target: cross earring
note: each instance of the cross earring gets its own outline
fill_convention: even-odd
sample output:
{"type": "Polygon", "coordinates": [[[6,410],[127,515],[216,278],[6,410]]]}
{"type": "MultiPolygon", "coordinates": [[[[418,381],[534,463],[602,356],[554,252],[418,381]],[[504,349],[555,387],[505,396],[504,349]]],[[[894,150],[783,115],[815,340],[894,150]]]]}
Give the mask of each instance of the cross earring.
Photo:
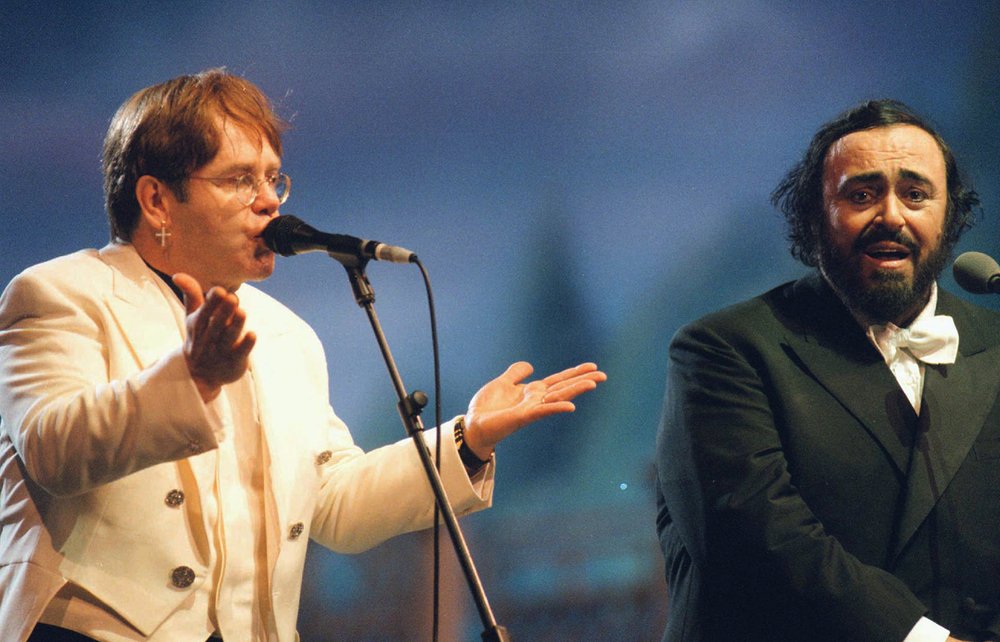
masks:
{"type": "Polygon", "coordinates": [[[159,231],[153,235],[160,241],[161,248],[166,248],[167,243],[167,239],[172,235],[166,228],[166,224],[165,220],[161,219],[161,226],[159,231]]]}

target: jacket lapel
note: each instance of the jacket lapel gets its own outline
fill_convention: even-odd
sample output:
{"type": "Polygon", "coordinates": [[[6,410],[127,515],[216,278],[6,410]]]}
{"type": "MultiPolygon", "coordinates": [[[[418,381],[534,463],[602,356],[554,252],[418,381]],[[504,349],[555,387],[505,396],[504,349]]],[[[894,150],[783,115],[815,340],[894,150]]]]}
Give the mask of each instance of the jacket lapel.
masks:
{"type": "Polygon", "coordinates": [[[899,531],[899,545],[895,553],[899,554],[938,502],[966,458],[982,428],[1000,388],[1000,359],[991,339],[983,335],[954,297],[941,291],[938,312],[952,315],[959,330],[959,355],[954,364],[943,367],[926,367],[920,432],[917,440],[912,470],[907,485],[907,495],[899,531]]]}
{"type": "Polygon", "coordinates": [[[905,474],[909,455],[910,427],[913,417],[912,408],[878,352],[871,344],[861,327],[825,282],[816,274],[796,282],[787,300],[779,303],[776,312],[780,315],[787,330],[785,337],[786,347],[809,373],[858,421],[866,432],[881,448],[895,467],[901,480],[905,474]]]}
{"type": "Polygon", "coordinates": [[[181,345],[182,337],[183,319],[179,318],[171,300],[164,296],[162,288],[155,280],[159,278],[151,271],[131,245],[111,244],[100,250],[101,258],[114,269],[113,293],[108,297],[107,304],[134,356],[141,368],[146,368],[162,357],[165,351],[171,346],[181,345]]]}

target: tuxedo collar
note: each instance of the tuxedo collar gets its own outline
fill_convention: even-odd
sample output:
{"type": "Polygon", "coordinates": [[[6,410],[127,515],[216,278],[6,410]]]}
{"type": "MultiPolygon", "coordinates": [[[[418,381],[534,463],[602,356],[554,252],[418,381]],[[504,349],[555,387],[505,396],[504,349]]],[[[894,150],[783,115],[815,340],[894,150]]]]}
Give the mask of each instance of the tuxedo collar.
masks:
{"type": "MultiPolygon", "coordinates": [[[[822,276],[815,271],[779,290],[771,305],[782,322],[791,332],[807,340],[847,350],[856,357],[864,360],[866,352],[876,358],[877,350],[866,350],[870,343],[865,335],[865,330],[822,276]]],[[[939,286],[936,314],[948,315],[954,319],[960,335],[959,354],[969,356],[1000,344],[1000,340],[991,328],[986,328],[976,314],[975,308],[939,286]]]]}
{"type": "Polygon", "coordinates": [[[996,335],[996,321],[986,319],[980,311],[940,288],[937,313],[952,316],[960,333],[959,353],[955,363],[944,367],[926,366],[920,430],[914,437],[904,430],[911,419],[896,404],[902,393],[881,357],[846,307],[818,274],[813,274],[778,290],[770,303],[786,328],[784,349],[800,362],[801,366],[854,416],[893,463],[907,490],[900,523],[897,553],[901,552],[941,497],[969,453],[993,405],[1000,386],[1000,341],[996,335]],[[909,465],[912,444],[915,461],[909,465]]]}

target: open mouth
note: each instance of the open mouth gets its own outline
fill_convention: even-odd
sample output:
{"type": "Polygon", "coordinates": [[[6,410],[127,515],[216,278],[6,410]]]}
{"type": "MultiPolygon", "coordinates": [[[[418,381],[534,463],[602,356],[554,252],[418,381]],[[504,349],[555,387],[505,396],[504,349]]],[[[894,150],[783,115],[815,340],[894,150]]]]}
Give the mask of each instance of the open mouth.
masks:
{"type": "Polygon", "coordinates": [[[901,261],[909,259],[912,253],[910,249],[903,245],[891,242],[878,242],[868,246],[864,250],[864,254],[869,257],[881,263],[901,261]]]}

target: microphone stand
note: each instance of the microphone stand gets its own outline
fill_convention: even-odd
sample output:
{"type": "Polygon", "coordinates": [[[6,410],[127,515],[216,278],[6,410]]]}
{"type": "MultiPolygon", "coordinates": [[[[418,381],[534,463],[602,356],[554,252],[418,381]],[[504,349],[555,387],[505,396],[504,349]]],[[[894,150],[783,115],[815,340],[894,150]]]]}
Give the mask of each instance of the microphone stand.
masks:
{"type": "MultiPolygon", "coordinates": [[[[497,624],[453,509],[447,498],[440,476],[433,462],[423,434],[424,428],[419,416],[422,409],[427,403],[427,395],[422,392],[407,393],[374,309],[375,293],[364,271],[369,260],[330,251],[329,255],[343,264],[347,272],[356,301],[366,312],[387,367],[399,401],[397,407],[407,433],[412,439],[433,491],[439,509],[478,610],[484,629],[481,637],[484,642],[513,642],[506,628],[497,624]]],[[[438,439],[444,438],[439,432],[438,439]]]]}

